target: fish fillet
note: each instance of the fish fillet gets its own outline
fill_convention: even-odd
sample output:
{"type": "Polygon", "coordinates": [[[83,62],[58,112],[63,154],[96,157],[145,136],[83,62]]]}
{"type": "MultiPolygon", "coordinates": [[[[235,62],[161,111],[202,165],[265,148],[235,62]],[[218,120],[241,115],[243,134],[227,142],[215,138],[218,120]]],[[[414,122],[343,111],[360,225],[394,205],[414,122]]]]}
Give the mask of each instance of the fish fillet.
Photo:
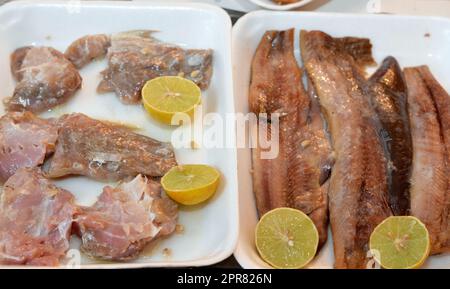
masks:
{"type": "Polygon", "coordinates": [[[107,55],[108,63],[108,68],[101,73],[103,78],[98,87],[98,92],[102,93],[107,92],[115,92],[122,102],[128,104],[132,104],[139,103],[141,99],[141,89],[148,80],[161,76],[182,76],[194,82],[202,89],[206,89],[209,85],[212,74],[213,51],[209,49],[183,49],[178,46],[162,42],[151,36],[152,31],[139,30],[120,33],[111,36],[111,45],[108,49],[107,55]]]}
{"type": "Polygon", "coordinates": [[[370,77],[368,85],[370,100],[381,122],[383,128],[382,135],[385,142],[387,153],[389,160],[389,202],[392,210],[395,215],[409,215],[410,207],[410,199],[409,194],[411,169],[412,165],[412,144],[409,120],[407,109],[407,90],[402,71],[394,57],[387,57],[383,62],[379,69],[370,77]]]}
{"type": "Polygon", "coordinates": [[[259,144],[253,151],[253,185],[258,211],[260,216],[272,209],[280,207],[292,207],[300,210],[309,215],[314,222],[319,232],[320,246],[327,240],[327,187],[322,172],[324,167],[329,167],[327,162],[330,155],[330,149],[329,144],[325,137],[319,110],[313,106],[309,96],[305,91],[302,84],[301,73],[294,56],[293,37],[294,29],[283,31],[269,31],[264,34],[253,58],[249,98],[250,111],[256,114],[266,113],[270,116],[274,113],[280,114],[279,127],[259,116],[259,128],[263,127],[269,131],[277,130],[279,141],[278,147],[279,155],[272,159],[262,159],[262,153],[265,149],[259,144]]]}
{"type": "Polygon", "coordinates": [[[133,132],[126,128],[116,125],[99,121],[78,113],[62,116],[58,121],[59,131],[55,152],[51,158],[46,161],[43,169],[48,177],[60,177],[68,175],[85,175],[95,179],[112,181],[135,176],[139,174],[155,177],[163,176],[169,169],[176,165],[176,161],[172,146],[168,143],[164,143],[133,132]]]}
{"type": "Polygon", "coordinates": [[[345,38],[334,38],[320,31],[301,31],[301,52],[304,65],[319,98],[319,102],[327,120],[332,142],[333,149],[336,155],[336,160],[331,173],[329,193],[329,206],[334,245],[335,268],[366,268],[368,261],[368,243],[371,232],[383,220],[391,214],[387,198],[387,166],[382,142],[378,134],[379,122],[374,112],[370,107],[368,99],[361,86],[364,82],[362,66],[367,63],[373,63],[371,56],[371,47],[369,39],[345,38]]]}
{"type": "Polygon", "coordinates": [[[411,214],[420,219],[426,226],[430,234],[432,254],[449,250],[449,229],[448,224],[449,212],[450,134],[450,97],[434,78],[426,65],[421,67],[405,68],[404,72],[409,92],[408,99],[408,104],[413,140],[413,167],[411,179],[411,214]]]}

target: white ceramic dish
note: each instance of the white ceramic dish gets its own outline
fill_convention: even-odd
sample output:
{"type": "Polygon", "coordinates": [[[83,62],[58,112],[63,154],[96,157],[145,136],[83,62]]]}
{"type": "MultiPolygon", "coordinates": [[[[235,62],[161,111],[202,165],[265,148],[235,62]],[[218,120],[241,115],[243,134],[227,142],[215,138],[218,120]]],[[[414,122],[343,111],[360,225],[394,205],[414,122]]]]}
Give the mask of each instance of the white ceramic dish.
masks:
{"type": "MultiPolygon", "coordinates": [[[[212,48],[214,52],[213,76],[210,88],[203,94],[203,113],[214,112],[224,115],[234,111],[231,65],[231,23],[229,17],[222,9],[209,5],[185,3],[181,5],[159,3],[71,1],[67,2],[29,1],[27,2],[13,2],[0,7],[0,66],[3,72],[0,78],[0,94],[4,97],[12,94],[15,84],[9,72],[9,55],[18,47],[30,44],[52,46],[63,51],[74,40],[84,35],[99,33],[113,33],[130,30],[141,29],[159,30],[154,37],[190,48],[212,48]]],[[[219,149],[176,150],[177,160],[181,163],[205,163],[217,167],[222,173],[222,182],[216,195],[204,205],[180,208],[179,223],[184,226],[184,233],[175,234],[157,244],[150,252],[146,252],[135,261],[123,263],[104,263],[81,256],[81,267],[109,268],[130,267],[202,266],[219,262],[232,254],[237,240],[238,226],[238,208],[236,164],[236,152],[234,148],[219,149]],[[162,252],[164,248],[169,248],[171,252],[168,257],[162,252]]],[[[106,67],[106,60],[93,63],[82,69],[83,87],[67,104],[45,115],[52,116],[75,111],[84,113],[95,118],[113,120],[133,124],[141,128],[140,133],[145,134],[161,141],[169,141],[173,128],[159,124],[148,116],[140,105],[123,105],[114,94],[96,95],[96,88],[100,79],[99,72],[106,67]]],[[[72,191],[80,204],[88,205],[93,203],[105,184],[82,177],[76,177],[58,181],[57,184],[72,191]]],[[[79,240],[73,238],[73,248],[79,248],[79,240]]],[[[234,132],[235,127],[226,128],[234,132]]]]}
{"type": "MultiPolygon", "coordinates": [[[[355,36],[368,37],[372,40],[374,57],[379,64],[385,56],[391,55],[397,58],[402,67],[425,64],[429,65],[434,75],[446,89],[450,92],[450,67],[446,61],[450,56],[450,20],[445,18],[374,15],[328,14],[320,13],[255,11],[241,18],[234,26],[232,39],[233,47],[233,63],[236,112],[248,112],[248,105],[247,101],[251,61],[256,48],[265,30],[296,28],[295,53],[300,63],[298,39],[299,29],[311,30],[315,29],[322,30],[335,36],[355,36]]],[[[257,217],[250,173],[251,163],[251,154],[250,149],[238,149],[238,167],[240,202],[240,231],[238,244],[234,255],[240,264],[245,268],[270,268],[267,264],[261,260],[254,246],[254,231],[257,221],[257,217]]],[[[314,268],[333,268],[333,258],[332,241],[330,237],[327,243],[309,267],[314,268]]],[[[430,257],[425,264],[424,268],[450,268],[450,254],[444,255],[430,257]]]]}
{"type": "Polygon", "coordinates": [[[314,0],[300,0],[300,1],[288,4],[278,4],[274,2],[271,0],[248,0],[251,2],[261,7],[271,10],[290,10],[294,9],[299,8],[313,1],[314,0]]]}

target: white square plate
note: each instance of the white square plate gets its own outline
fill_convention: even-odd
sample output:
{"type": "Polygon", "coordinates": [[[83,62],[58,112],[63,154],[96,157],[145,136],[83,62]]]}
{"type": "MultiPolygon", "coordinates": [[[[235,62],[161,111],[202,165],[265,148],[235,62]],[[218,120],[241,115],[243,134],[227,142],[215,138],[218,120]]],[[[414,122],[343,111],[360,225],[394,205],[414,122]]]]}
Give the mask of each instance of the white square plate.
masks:
{"type": "MultiPolygon", "coordinates": [[[[450,66],[448,60],[450,56],[450,20],[442,18],[383,15],[362,15],[295,12],[277,12],[257,11],[246,15],[239,20],[234,27],[232,37],[233,55],[234,88],[236,112],[248,113],[248,95],[251,63],[255,50],[265,31],[270,30],[282,30],[296,27],[295,44],[295,54],[301,65],[299,53],[299,29],[313,30],[321,30],[334,36],[352,36],[369,37],[373,45],[373,54],[379,64],[388,54],[396,57],[402,67],[427,64],[446,90],[450,92],[450,66]]],[[[252,187],[251,171],[251,149],[238,149],[238,167],[240,202],[240,230],[237,248],[234,254],[239,263],[246,268],[270,268],[259,256],[254,245],[254,232],[257,221],[257,215],[252,187]]],[[[309,267],[314,268],[332,268],[334,263],[331,235],[329,233],[329,240],[309,267]]],[[[450,268],[450,254],[429,257],[424,268],[450,268]]]]}
{"type": "MultiPolygon", "coordinates": [[[[231,65],[231,23],[227,14],[219,8],[209,5],[184,3],[180,5],[160,3],[72,1],[65,2],[29,1],[25,2],[13,2],[0,7],[0,66],[3,72],[0,78],[0,96],[5,97],[12,94],[15,83],[9,71],[9,56],[18,47],[31,44],[51,46],[62,51],[74,40],[87,34],[110,33],[140,29],[159,30],[153,35],[162,40],[189,48],[210,48],[214,49],[213,76],[210,87],[203,95],[203,113],[214,112],[223,115],[234,112],[231,65]]],[[[81,256],[81,266],[101,268],[124,267],[202,266],[219,262],[232,254],[237,240],[238,223],[237,177],[236,170],[236,151],[234,147],[226,149],[220,148],[190,150],[176,150],[178,163],[205,163],[218,168],[222,174],[221,184],[216,195],[204,205],[180,208],[179,223],[184,226],[184,231],[181,235],[176,233],[168,238],[157,243],[151,252],[146,252],[135,261],[120,263],[106,263],[81,256]],[[168,256],[163,253],[163,248],[169,248],[172,253],[168,256]]],[[[82,112],[94,118],[112,120],[128,123],[139,127],[141,133],[162,141],[170,141],[174,128],[160,124],[148,117],[141,105],[123,105],[113,93],[98,95],[95,90],[100,80],[99,72],[106,68],[106,59],[88,65],[80,71],[83,79],[82,89],[66,104],[44,115],[53,116],[71,112],[82,112]]],[[[74,193],[79,204],[89,205],[94,202],[105,184],[82,177],[71,177],[55,182],[74,193]]],[[[72,247],[79,248],[79,240],[74,236],[72,247]]],[[[231,133],[235,130],[234,125],[227,128],[231,133]]]]}

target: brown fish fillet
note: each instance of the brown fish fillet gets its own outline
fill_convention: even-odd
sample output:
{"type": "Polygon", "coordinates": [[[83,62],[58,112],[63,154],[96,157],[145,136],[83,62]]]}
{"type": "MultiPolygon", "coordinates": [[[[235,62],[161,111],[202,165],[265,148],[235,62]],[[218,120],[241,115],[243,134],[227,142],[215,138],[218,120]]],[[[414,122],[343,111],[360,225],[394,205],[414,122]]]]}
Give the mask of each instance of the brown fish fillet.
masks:
{"type": "Polygon", "coordinates": [[[180,75],[195,82],[202,89],[206,89],[209,85],[212,74],[212,67],[213,51],[210,49],[183,49],[178,46],[162,42],[151,36],[153,31],[139,30],[120,33],[111,36],[111,45],[108,49],[107,55],[108,63],[108,68],[101,73],[103,78],[98,87],[98,92],[102,93],[107,92],[115,92],[122,102],[128,104],[132,104],[139,103],[141,99],[141,89],[148,80],[161,76],[173,76],[180,75]]]}
{"type": "Polygon", "coordinates": [[[387,198],[387,166],[382,143],[378,133],[379,122],[369,104],[368,99],[361,86],[364,81],[361,64],[372,63],[370,44],[366,38],[359,41],[355,38],[336,39],[320,31],[301,31],[301,52],[304,65],[317,93],[323,111],[328,122],[333,148],[336,155],[336,161],[333,167],[330,181],[329,196],[329,206],[334,245],[335,267],[340,268],[366,268],[368,259],[368,243],[371,232],[379,223],[391,214],[387,198]]]}
{"type": "Polygon", "coordinates": [[[100,180],[121,180],[127,177],[134,177],[139,174],[155,177],[162,176],[171,168],[176,165],[176,161],[172,146],[168,143],[164,143],[142,135],[137,134],[123,127],[99,121],[78,113],[74,113],[60,118],[58,122],[59,128],[57,143],[54,155],[44,164],[44,171],[48,177],[60,177],[68,175],[84,175],[100,180]]]}
{"type": "Polygon", "coordinates": [[[335,160],[334,152],[332,150],[329,137],[325,127],[324,121],[316,93],[310,82],[308,84],[308,93],[310,100],[307,122],[306,127],[301,131],[303,132],[300,143],[301,149],[301,155],[303,159],[302,180],[306,184],[309,184],[301,189],[309,188],[309,190],[297,196],[295,206],[305,212],[314,220],[320,236],[326,236],[320,240],[322,245],[326,240],[328,233],[328,201],[329,179],[335,160]]]}
{"type": "Polygon", "coordinates": [[[411,213],[425,223],[430,234],[432,254],[449,250],[449,232],[448,221],[449,206],[450,140],[450,97],[434,78],[426,66],[412,68],[405,68],[404,71],[409,91],[408,103],[413,141],[413,169],[411,179],[411,213]]]}
{"type": "Polygon", "coordinates": [[[410,207],[410,199],[409,194],[411,169],[412,165],[412,144],[408,113],[407,110],[407,90],[402,71],[395,58],[391,57],[387,57],[383,62],[379,69],[370,77],[368,85],[368,93],[371,102],[381,122],[383,128],[382,135],[385,142],[387,154],[389,161],[389,202],[392,210],[395,215],[409,215],[410,207]]]}
{"type": "Polygon", "coordinates": [[[270,132],[275,129],[279,136],[278,155],[272,159],[265,159],[261,156],[264,149],[259,142],[253,153],[253,187],[260,216],[272,209],[280,207],[292,207],[300,210],[309,215],[314,222],[319,232],[320,246],[327,240],[327,186],[323,184],[322,168],[327,166],[326,162],[330,154],[330,147],[325,137],[318,109],[311,109],[311,102],[303,87],[301,80],[301,73],[294,56],[293,37],[294,29],[283,31],[269,31],[264,34],[253,58],[249,98],[250,111],[254,113],[280,114],[279,127],[269,122],[263,117],[259,116],[259,129],[264,128],[270,132]]]}
{"type": "MultiPolygon", "coordinates": [[[[428,66],[421,66],[417,68],[428,87],[433,97],[439,116],[441,128],[441,134],[443,138],[446,150],[446,154],[447,176],[450,176],[450,96],[434,77],[431,72],[428,66]]],[[[440,248],[435,248],[432,253],[449,252],[450,250],[450,177],[448,177],[448,186],[446,196],[446,206],[443,213],[443,222],[440,240],[441,240],[441,244],[440,248]]]]}
{"type": "Polygon", "coordinates": [[[81,86],[82,79],[74,65],[60,52],[50,47],[35,47],[29,46],[16,49],[11,56],[11,71],[13,75],[18,82],[12,96],[4,100],[6,110],[11,111],[21,111],[25,110],[35,112],[41,112],[52,108],[58,105],[65,103],[81,86]]]}
{"type": "Polygon", "coordinates": [[[88,35],[80,38],[76,40],[66,49],[65,53],[65,57],[68,59],[79,69],[83,67],[90,62],[95,59],[105,56],[110,45],[110,36],[103,34],[99,34],[95,35],[88,35]]]}

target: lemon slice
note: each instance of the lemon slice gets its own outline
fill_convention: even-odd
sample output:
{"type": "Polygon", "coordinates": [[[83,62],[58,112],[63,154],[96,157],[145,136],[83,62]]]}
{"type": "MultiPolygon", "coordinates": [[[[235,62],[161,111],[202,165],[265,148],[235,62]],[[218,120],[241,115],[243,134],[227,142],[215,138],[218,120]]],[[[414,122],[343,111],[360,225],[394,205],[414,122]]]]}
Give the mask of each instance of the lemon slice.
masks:
{"type": "Polygon", "coordinates": [[[147,81],[141,92],[144,106],[151,116],[161,122],[168,124],[172,124],[172,119],[175,114],[179,113],[183,113],[192,118],[196,106],[200,104],[201,100],[201,90],[195,83],[190,80],[176,76],[163,76],[147,81]]]}
{"type": "Polygon", "coordinates": [[[317,229],[311,219],[305,214],[298,210],[290,208],[277,208],[266,213],[260,220],[257,225],[255,235],[256,246],[261,258],[275,268],[286,269],[292,269],[301,268],[307,265],[315,256],[318,246],[319,238],[317,229]]]}
{"type": "Polygon", "coordinates": [[[424,224],[417,218],[410,216],[393,216],[386,219],[375,228],[371,235],[369,244],[371,252],[375,259],[383,268],[390,269],[401,269],[418,268],[424,263],[430,252],[430,243],[429,234],[424,224]]]}
{"type": "Polygon", "coordinates": [[[182,165],[174,167],[170,170],[162,177],[161,182],[163,189],[167,192],[168,196],[177,202],[186,205],[194,205],[205,201],[211,197],[216,191],[219,184],[220,174],[215,168],[205,165],[191,164],[193,165],[182,165]]]}

